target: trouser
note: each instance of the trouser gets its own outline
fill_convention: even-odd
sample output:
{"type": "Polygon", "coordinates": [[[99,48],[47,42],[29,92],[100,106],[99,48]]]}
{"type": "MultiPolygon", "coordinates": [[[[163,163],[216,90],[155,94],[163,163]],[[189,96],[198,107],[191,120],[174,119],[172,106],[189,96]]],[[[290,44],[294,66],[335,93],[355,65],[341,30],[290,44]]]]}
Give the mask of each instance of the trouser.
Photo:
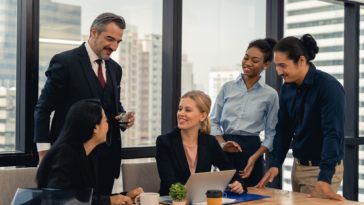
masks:
{"type": "MultiPolygon", "coordinates": [[[[234,141],[240,145],[243,151],[235,153],[225,152],[227,154],[230,161],[234,167],[238,171],[244,170],[245,166],[246,166],[250,156],[251,156],[260,148],[261,144],[259,136],[252,136],[232,135],[223,135],[225,141],[234,141]]],[[[263,176],[264,172],[264,161],[261,155],[256,161],[253,169],[249,177],[244,179],[243,180],[246,186],[256,186],[263,176]]]]}
{"type": "MultiPolygon", "coordinates": [[[[298,164],[297,160],[295,159],[294,159],[292,171],[291,175],[292,183],[292,190],[296,192],[300,192],[310,194],[311,192],[314,188],[317,182],[320,170],[320,166],[306,166],[298,164]]],[[[331,186],[332,190],[336,193],[339,189],[343,178],[343,163],[341,162],[340,164],[336,166],[335,170],[335,174],[334,174],[332,179],[331,186]]]]}

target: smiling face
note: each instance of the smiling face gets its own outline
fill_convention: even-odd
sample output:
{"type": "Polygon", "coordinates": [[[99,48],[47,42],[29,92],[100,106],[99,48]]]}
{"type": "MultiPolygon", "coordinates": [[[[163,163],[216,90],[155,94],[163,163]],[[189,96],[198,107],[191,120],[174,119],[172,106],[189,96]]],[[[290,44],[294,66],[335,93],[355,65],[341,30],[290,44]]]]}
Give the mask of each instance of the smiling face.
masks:
{"type": "Polygon", "coordinates": [[[293,63],[295,62],[293,60],[288,58],[286,53],[277,51],[274,54],[274,61],[276,65],[276,70],[277,74],[283,78],[285,84],[286,83],[295,83],[296,85],[300,85],[303,81],[308,70],[308,65],[304,56],[300,57],[297,63],[293,63]]]}
{"type": "Polygon", "coordinates": [[[199,110],[195,101],[188,97],[185,97],[180,100],[179,108],[177,112],[177,118],[178,128],[182,130],[198,130],[200,127],[200,123],[204,121],[208,117],[206,113],[199,110]]]}
{"type": "Polygon", "coordinates": [[[96,29],[97,28],[92,28],[91,31],[90,37],[88,43],[89,41],[90,46],[97,56],[102,59],[107,60],[109,59],[112,52],[116,51],[120,42],[122,41],[123,29],[117,26],[117,24],[113,22],[109,23],[104,26],[104,30],[99,33],[96,29]]]}
{"type": "Polygon", "coordinates": [[[242,67],[244,75],[251,78],[259,77],[261,72],[264,70],[267,65],[267,61],[265,64],[264,59],[264,55],[261,51],[261,50],[255,47],[252,47],[247,50],[245,55],[242,61],[242,67]]]}

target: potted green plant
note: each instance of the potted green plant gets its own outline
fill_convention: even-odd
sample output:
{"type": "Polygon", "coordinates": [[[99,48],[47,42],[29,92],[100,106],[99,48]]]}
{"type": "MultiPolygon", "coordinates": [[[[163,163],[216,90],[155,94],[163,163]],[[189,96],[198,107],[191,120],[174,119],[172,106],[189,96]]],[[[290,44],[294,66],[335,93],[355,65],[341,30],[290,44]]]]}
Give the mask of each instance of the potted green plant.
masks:
{"type": "Polygon", "coordinates": [[[180,183],[174,183],[176,184],[172,184],[169,189],[169,195],[172,199],[173,201],[172,205],[186,205],[186,194],[187,192],[185,186],[180,183]]]}

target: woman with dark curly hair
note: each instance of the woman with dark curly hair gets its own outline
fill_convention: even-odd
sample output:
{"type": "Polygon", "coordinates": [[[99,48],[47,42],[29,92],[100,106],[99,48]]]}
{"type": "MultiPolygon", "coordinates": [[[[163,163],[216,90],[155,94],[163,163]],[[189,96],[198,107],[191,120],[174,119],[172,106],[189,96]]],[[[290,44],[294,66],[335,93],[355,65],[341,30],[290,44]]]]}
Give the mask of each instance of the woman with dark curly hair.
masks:
{"type": "Polygon", "coordinates": [[[212,135],[215,135],[221,146],[233,164],[235,169],[239,170],[242,178],[247,186],[255,186],[264,174],[264,167],[263,154],[272,150],[272,145],[275,132],[275,126],[277,121],[278,105],[278,93],[270,86],[260,82],[262,72],[268,68],[273,58],[273,48],[276,42],[274,39],[267,38],[265,39],[258,39],[250,42],[242,60],[242,72],[235,80],[225,83],[222,87],[216,99],[216,101],[211,113],[212,131],[212,135]],[[263,131],[265,132],[264,140],[261,141],[259,134],[263,131]]]}

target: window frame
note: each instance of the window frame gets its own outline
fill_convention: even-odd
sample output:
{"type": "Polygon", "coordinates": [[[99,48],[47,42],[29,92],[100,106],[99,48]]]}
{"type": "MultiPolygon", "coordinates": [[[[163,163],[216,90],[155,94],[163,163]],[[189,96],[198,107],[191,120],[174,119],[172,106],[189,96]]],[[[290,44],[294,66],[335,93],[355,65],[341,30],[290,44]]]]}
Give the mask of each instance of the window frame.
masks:
{"type": "Polygon", "coordinates": [[[39,0],[35,0],[29,1],[25,0],[17,1],[17,32],[16,83],[16,126],[15,147],[18,152],[4,153],[0,153],[0,166],[35,166],[37,163],[37,156],[34,143],[33,142],[33,119],[34,107],[37,101],[38,63],[38,54],[39,14],[39,0]]]}
{"type": "MultiPolygon", "coordinates": [[[[34,107],[38,99],[39,35],[39,0],[18,0],[17,7],[17,68],[16,119],[16,149],[22,152],[6,153],[0,153],[0,166],[35,166],[38,162],[38,157],[33,139],[34,131],[33,120],[34,107]]],[[[352,200],[358,200],[358,162],[352,158],[358,158],[358,146],[364,144],[364,137],[359,137],[358,129],[359,83],[359,58],[360,12],[360,3],[354,2],[345,2],[344,39],[344,74],[344,87],[347,94],[347,104],[350,108],[346,114],[345,135],[345,145],[346,153],[344,161],[345,168],[344,177],[343,193],[346,198],[352,200]]],[[[182,15],[182,6],[183,0],[163,0],[163,23],[162,80],[162,134],[171,130],[176,126],[176,109],[181,92],[181,67],[182,15]]],[[[284,6],[284,0],[271,1],[266,0],[266,36],[278,39],[283,38],[284,6]]],[[[125,159],[155,157],[155,146],[147,147],[134,147],[122,148],[121,158],[125,159]]],[[[275,73],[274,67],[266,72],[266,83],[270,85],[279,91],[282,81],[275,73]]],[[[279,183],[272,187],[280,188],[279,183]]],[[[342,2],[339,0],[332,0],[332,2],[342,2]]]]}

